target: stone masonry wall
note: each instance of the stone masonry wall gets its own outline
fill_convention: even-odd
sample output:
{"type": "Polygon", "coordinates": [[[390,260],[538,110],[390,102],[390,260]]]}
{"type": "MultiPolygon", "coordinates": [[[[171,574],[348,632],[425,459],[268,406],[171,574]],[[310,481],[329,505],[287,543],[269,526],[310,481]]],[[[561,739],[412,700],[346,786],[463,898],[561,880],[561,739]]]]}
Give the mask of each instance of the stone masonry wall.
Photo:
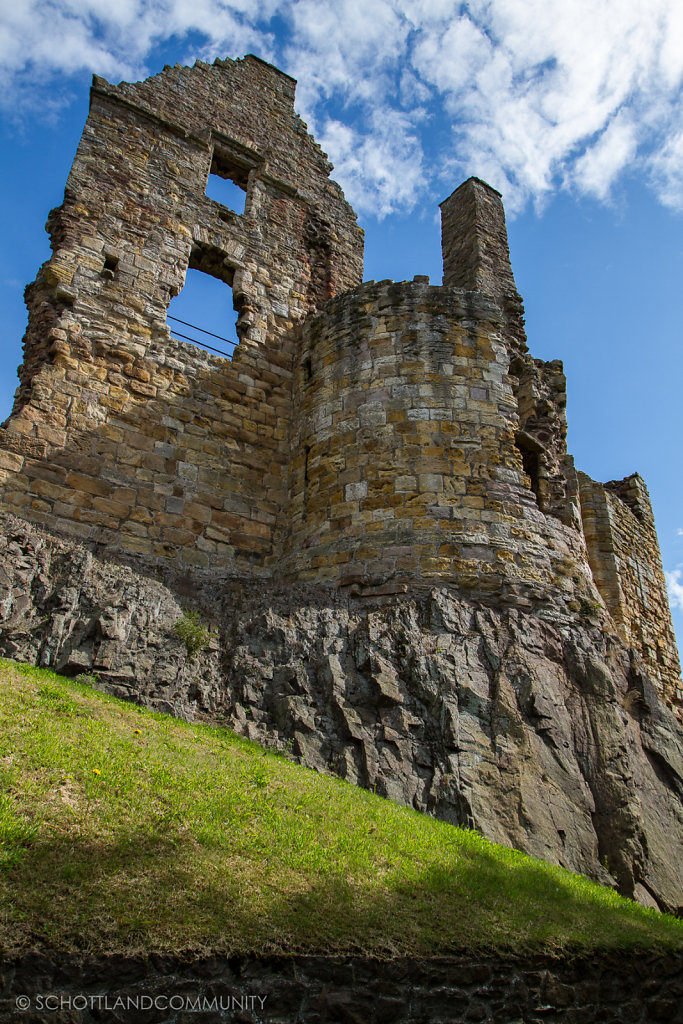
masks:
{"type": "Polygon", "coordinates": [[[637,474],[602,485],[579,473],[581,510],[589,560],[594,579],[623,640],[641,654],[649,673],[665,700],[680,709],[683,705],[679,662],[672,628],[666,587],[649,495],[642,479],[637,474]]]}
{"type": "Polygon", "coordinates": [[[523,304],[516,287],[511,267],[504,211],[500,193],[478,178],[469,178],[440,204],[442,220],[443,284],[473,291],[480,291],[494,299],[504,314],[511,346],[518,353],[527,352],[523,304]]]}
{"type": "Polygon", "coordinates": [[[260,572],[277,549],[287,483],[293,325],[329,297],[359,282],[362,272],[362,233],[338,186],[329,180],[330,165],[293,110],[294,81],[255,57],[169,69],[145,83],[115,87],[95,78],[88,121],[66,187],[64,204],[49,217],[53,256],[27,291],[29,319],[21,381],[12,415],[2,432],[3,503],[28,518],[114,550],[178,562],[187,567],[226,566],[260,572]],[[172,338],[165,319],[168,302],[181,289],[188,265],[202,269],[232,286],[240,341],[231,363],[172,338]],[[204,195],[210,168],[246,188],[245,212],[239,216],[204,195]]]}
{"type": "Polygon", "coordinates": [[[0,1023],[38,1024],[54,1018],[80,1024],[102,1020],[123,1021],[151,1019],[163,1024],[196,1020],[240,1021],[246,1024],[323,1024],[328,1021],[406,1024],[501,1024],[514,1021],[542,1021],[552,1024],[592,1024],[628,1020],[631,1024],[676,1023],[683,1021],[683,965],[678,955],[604,953],[587,957],[518,956],[455,956],[425,959],[405,958],[378,960],[367,957],[294,956],[290,958],[220,957],[181,959],[168,954],[150,957],[98,956],[71,957],[47,952],[0,960],[0,1023]],[[55,1014],[53,1008],[63,1005],[68,1018],[55,1014]]]}
{"type": "Polygon", "coordinates": [[[590,592],[580,531],[563,526],[556,517],[542,514],[515,438],[519,420],[515,379],[508,375],[509,357],[498,307],[477,293],[429,285],[428,279],[418,278],[413,283],[371,282],[329,304],[321,315],[301,325],[294,408],[293,471],[290,476],[290,532],[283,564],[287,573],[299,579],[324,579],[368,587],[420,580],[456,583],[464,590],[511,603],[528,598],[565,605],[590,592]]]}

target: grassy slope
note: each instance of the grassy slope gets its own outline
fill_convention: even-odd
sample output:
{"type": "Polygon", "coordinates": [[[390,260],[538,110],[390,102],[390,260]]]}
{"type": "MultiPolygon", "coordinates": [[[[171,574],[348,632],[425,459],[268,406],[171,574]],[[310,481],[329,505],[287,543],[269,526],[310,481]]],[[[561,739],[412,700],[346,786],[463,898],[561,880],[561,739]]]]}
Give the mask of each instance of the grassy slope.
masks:
{"type": "Polygon", "coordinates": [[[490,949],[513,950],[683,947],[683,922],[647,911],[584,879],[397,805],[338,780],[311,772],[221,729],[192,725],[142,710],[45,671],[0,660],[0,949],[15,950],[38,944],[68,950],[110,951],[321,952],[417,955],[490,949]]]}

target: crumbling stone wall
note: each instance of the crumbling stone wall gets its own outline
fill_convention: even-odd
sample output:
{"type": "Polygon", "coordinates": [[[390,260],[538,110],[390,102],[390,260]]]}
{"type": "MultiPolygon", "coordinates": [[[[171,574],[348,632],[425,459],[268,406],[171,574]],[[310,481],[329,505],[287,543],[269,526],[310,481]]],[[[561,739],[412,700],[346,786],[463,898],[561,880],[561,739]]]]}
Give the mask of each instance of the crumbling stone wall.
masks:
{"type": "Polygon", "coordinates": [[[642,655],[649,674],[666,700],[679,708],[683,707],[680,670],[652,509],[646,486],[638,474],[602,485],[580,472],[581,511],[589,561],[600,593],[623,640],[642,655]]]}
{"type": "Polygon", "coordinates": [[[264,569],[275,552],[287,485],[293,325],[331,296],[361,281],[362,233],[338,186],[329,179],[330,165],[293,110],[294,80],[254,57],[168,69],[144,83],[115,87],[95,78],[89,117],[66,187],[64,204],[48,218],[53,255],[27,293],[29,323],[15,409],[3,432],[4,503],[31,518],[115,550],[197,566],[264,569]],[[204,270],[232,286],[240,341],[231,363],[172,338],[165,317],[170,298],[181,289],[188,266],[204,270]],[[245,214],[238,216],[204,195],[210,169],[246,188],[245,214]]]}
{"type": "Polygon", "coordinates": [[[544,513],[555,516],[568,525],[580,527],[578,503],[578,483],[572,459],[566,451],[566,381],[561,360],[545,362],[526,355],[514,358],[510,366],[519,419],[515,442],[521,454],[523,465],[539,507],[544,513]]]}
{"type": "MultiPolygon", "coordinates": [[[[119,1007],[159,1007],[153,1018],[161,1024],[193,1019],[189,1012],[180,1016],[177,1009],[185,1005],[203,1007],[212,1020],[241,1020],[259,1024],[291,1024],[362,1020],[370,1024],[462,1024],[467,1021],[495,1024],[510,1021],[544,1021],[550,1024],[600,1024],[627,1019],[632,1024],[677,1023],[683,1020],[683,963],[680,955],[598,953],[591,956],[503,955],[454,955],[423,959],[403,957],[376,959],[366,956],[216,957],[179,958],[169,954],[147,958],[99,955],[69,956],[49,951],[0,959],[0,1024],[42,1024],[56,1005],[75,1006],[68,1018],[76,1024],[91,1024],[119,1007]],[[23,997],[31,1008],[18,1014],[16,1007],[23,997]]],[[[152,1016],[144,1008],[138,1017],[152,1016]]]]}

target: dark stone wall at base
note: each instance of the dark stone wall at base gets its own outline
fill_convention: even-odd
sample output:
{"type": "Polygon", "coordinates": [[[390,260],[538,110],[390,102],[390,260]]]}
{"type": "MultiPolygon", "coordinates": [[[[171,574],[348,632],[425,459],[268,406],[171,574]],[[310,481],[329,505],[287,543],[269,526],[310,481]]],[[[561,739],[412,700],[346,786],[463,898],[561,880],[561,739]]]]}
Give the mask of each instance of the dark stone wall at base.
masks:
{"type": "Polygon", "coordinates": [[[683,1022],[683,956],[603,955],[586,958],[555,959],[539,956],[522,958],[468,957],[381,961],[363,958],[305,956],[267,959],[214,957],[190,960],[161,955],[144,959],[118,956],[80,958],[32,953],[17,961],[0,960],[0,1022],[76,1024],[106,1020],[123,1022],[152,1021],[162,1023],[233,1021],[248,1024],[322,1024],[329,1021],[370,1024],[522,1024],[599,1024],[683,1022]],[[65,1005],[64,1011],[40,1009],[49,994],[48,1006],[65,1005]],[[217,1006],[200,1012],[182,1007],[200,1006],[217,1006]],[[155,1004],[159,1009],[122,1008],[155,1004]],[[29,1009],[18,1010],[29,999],[29,1009]]]}

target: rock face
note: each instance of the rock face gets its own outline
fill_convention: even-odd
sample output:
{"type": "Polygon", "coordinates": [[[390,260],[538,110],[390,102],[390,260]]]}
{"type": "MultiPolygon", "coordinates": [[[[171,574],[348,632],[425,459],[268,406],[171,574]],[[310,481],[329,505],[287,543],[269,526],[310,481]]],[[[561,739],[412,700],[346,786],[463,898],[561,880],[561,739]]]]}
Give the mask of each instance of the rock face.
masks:
{"type": "Polygon", "coordinates": [[[25,522],[7,516],[0,542],[0,649],[5,656],[48,666],[66,674],[93,673],[106,691],[179,716],[223,723],[258,741],[286,749],[311,768],[334,771],[350,781],[445,820],[477,828],[489,838],[598,879],[645,903],[677,912],[683,905],[683,732],[669,709],[660,702],[638,655],[596,621],[569,622],[467,600],[443,586],[398,594],[351,597],[337,588],[300,584],[288,588],[236,579],[158,578],[125,564],[101,561],[82,545],[49,537],[25,522]],[[213,631],[209,645],[193,663],[173,628],[184,607],[196,608],[213,631]]]}

